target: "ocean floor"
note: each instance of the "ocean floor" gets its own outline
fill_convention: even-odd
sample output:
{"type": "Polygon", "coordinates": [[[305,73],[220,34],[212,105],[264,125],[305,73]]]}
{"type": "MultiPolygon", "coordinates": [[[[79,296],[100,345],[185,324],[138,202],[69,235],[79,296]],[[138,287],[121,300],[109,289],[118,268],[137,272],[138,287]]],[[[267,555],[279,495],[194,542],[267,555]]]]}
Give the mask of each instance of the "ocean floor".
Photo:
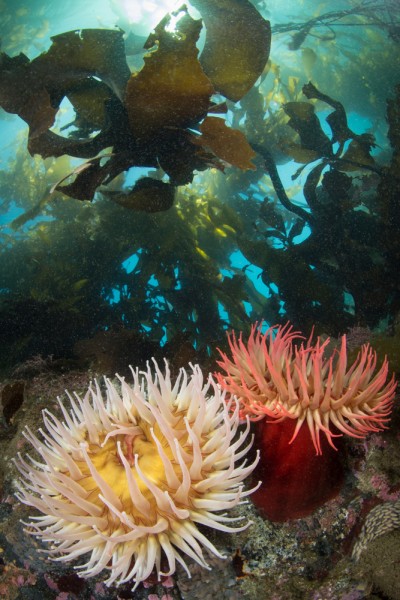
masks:
{"type": "Polygon", "coordinates": [[[226,558],[220,559],[213,556],[209,558],[210,571],[190,562],[191,579],[179,565],[174,577],[166,577],[160,582],[149,580],[131,593],[131,585],[106,588],[101,575],[87,580],[78,577],[72,565],[67,566],[48,560],[41,544],[24,532],[21,522],[33,513],[32,509],[22,506],[14,496],[16,471],[11,460],[18,452],[25,453],[27,446],[21,432],[27,424],[35,432],[41,425],[41,411],[45,408],[56,411],[55,398],[67,390],[84,391],[92,374],[50,363],[38,361],[16,371],[13,378],[1,383],[3,416],[0,427],[1,506],[0,511],[0,597],[6,600],[105,600],[109,599],[190,600],[224,599],[263,600],[400,600],[400,406],[395,406],[390,429],[363,440],[347,440],[346,478],[341,494],[308,517],[283,523],[272,523],[262,517],[250,501],[236,509],[236,514],[242,514],[254,522],[246,531],[236,534],[228,534],[207,530],[203,531],[226,558]]]}

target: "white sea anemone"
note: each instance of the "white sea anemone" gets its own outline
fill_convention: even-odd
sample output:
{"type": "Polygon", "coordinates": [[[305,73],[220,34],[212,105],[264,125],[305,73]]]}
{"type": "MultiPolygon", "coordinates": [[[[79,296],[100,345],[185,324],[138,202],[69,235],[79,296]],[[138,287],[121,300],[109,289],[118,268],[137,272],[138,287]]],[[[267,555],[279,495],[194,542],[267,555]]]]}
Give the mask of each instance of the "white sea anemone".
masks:
{"type": "Polygon", "coordinates": [[[250,423],[239,433],[239,408],[234,398],[226,402],[224,393],[211,377],[205,382],[200,368],[192,365],[189,373],[182,369],[173,385],[167,363],[163,374],[154,360],[154,375],[148,365],[146,372],[133,371],[133,386],[118,376],[118,388],[105,377],[105,394],[95,380],[83,398],[67,393],[71,405],[67,409],[59,399],[63,421],[46,409],[42,412],[45,430],[40,430],[41,440],[28,427],[23,434],[41,458],[18,455],[14,462],[23,478],[19,479],[17,497],[21,502],[37,509],[43,515],[30,517],[27,531],[51,545],[47,553],[56,561],[67,562],[87,554],[89,559],[77,567],[79,576],[90,577],[108,570],[107,585],[135,582],[134,589],[155,570],[158,576],[174,574],[177,561],[190,573],[183,556],[187,555],[202,566],[208,568],[202,549],[221,557],[217,549],[198,528],[197,524],[228,532],[243,531],[250,523],[230,526],[241,517],[228,517],[224,511],[237,505],[254,490],[245,491],[242,482],[253,470],[258,461],[235,463],[246,455],[253,441],[246,444],[250,423]]]}

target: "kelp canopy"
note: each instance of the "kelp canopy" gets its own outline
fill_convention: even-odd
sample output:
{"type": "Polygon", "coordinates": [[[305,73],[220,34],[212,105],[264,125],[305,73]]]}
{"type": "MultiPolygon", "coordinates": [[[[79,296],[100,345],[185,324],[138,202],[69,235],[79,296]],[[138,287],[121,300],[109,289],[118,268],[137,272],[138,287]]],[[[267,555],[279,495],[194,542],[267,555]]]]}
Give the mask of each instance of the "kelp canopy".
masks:
{"type": "Polygon", "coordinates": [[[132,167],[161,167],[169,179],[169,185],[142,179],[127,195],[110,196],[121,205],[152,211],[170,209],[173,192],[169,187],[192,182],[194,170],[203,170],[211,166],[223,169],[224,162],[246,169],[255,169],[250,159],[255,155],[242,134],[225,126],[222,120],[206,115],[226,111],[225,107],[212,102],[212,96],[217,93],[237,102],[246,94],[263,71],[269,56],[270,40],[270,27],[249,2],[230,1],[219,3],[197,0],[192,4],[204,14],[207,27],[205,47],[199,60],[196,46],[202,26],[202,20],[195,20],[188,14],[186,5],[165,17],[143,45],[149,51],[139,72],[131,73],[126,61],[122,31],[104,30],[73,31],[53,37],[50,49],[30,62],[23,54],[13,58],[3,53],[0,65],[0,105],[9,112],[17,114],[29,124],[28,150],[32,154],[39,154],[44,158],[66,155],[91,159],[76,171],[73,184],[54,186],[69,196],[82,200],[92,200],[99,185],[109,183],[122,172],[132,167]],[[51,131],[58,110],[64,97],[70,101],[75,110],[78,139],[65,138],[51,131]],[[110,148],[111,154],[92,157],[110,148]],[[237,34],[242,43],[236,44],[237,34]]]}
{"type": "Polygon", "coordinates": [[[191,360],[212,361],[215,346],[224,344],[226,327],[245,330],[252,321],[263,318],[271,323],[290,319],[305,332],[314,325],[319,333],[337,335],[355,324],[377,329],[395,324],[399,308],[399,131],[400,91],[393,86],[388,92],[385,110],[389,133],[377,120],[375,126],[354,126],[354,111],[377,115],[385,68],[393,82],[400,81],[396,7],[388,14],[379,3],[360,2],[347,11],[336,10],[298,22],[272,23],[272,54],[269,60],[271,33],[264,2],[241,0],[195,0],[163,18],[150,34],[142,37],[120,29],[82,29],[54,35],[50,47],[31,60],[24,54],[0,54],[0,105],[29,124],[28,153],[22,139],[0,175],[5,220],[0,255],[0,351],[2,364],[10,367],[37,355],[92,360],[101,371],[112,372],[129,362],[139,364],[155,354],[165,355],[178,365],[191,360]],[[349,50],[349,41],[360,29],[375,42],[357,54],[349,50]],[[349,90],[362,76],[370,102],[361,103],[349,90]],[[60,122],[68,100],[72,117],[66,125],[60,122]],[[136,60],[137,48],[144,45],[142,61],[136,60]],[[20,214],[7,219],[16,206],[20,214]]]}

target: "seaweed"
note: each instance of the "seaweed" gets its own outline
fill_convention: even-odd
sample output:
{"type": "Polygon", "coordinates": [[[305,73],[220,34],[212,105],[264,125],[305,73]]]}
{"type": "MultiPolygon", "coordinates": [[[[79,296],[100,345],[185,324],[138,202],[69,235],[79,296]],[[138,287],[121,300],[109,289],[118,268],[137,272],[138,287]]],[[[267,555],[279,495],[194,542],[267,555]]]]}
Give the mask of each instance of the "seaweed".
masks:
{"type": "MultiPolygon", "coordinates": [[[[362,64],[349,55],[345,66],[327,86],[320,83],[331,79],[331,63],[323,62],[329,41],[319,40],[307,66],[298,52],[301,71],[267,61],[270,27],[248,2],[222,0],[218,3],[196,2],[202,19],[193,19],[184,7],[162,20],[149,37],[138,41],[116,30],[81,30],[56,36],[48,52],[30,61],[22,55],[12,58],[2,53],[1,68],[11,85],[0,85],[0,99],[6,109],[15,110],[30,122],[29,150],[40,153],[31,158],[19,140],[16,153],[0,173],[0,188],[5,210],[24,210],[1,228],[0,275],[1,362],[7,369],[36,356],[72,359],[98,370],[120,369],[123,362],[143,362],[162,352],[177,369],[180,361],[197,361],[211,368],[216,346],[224,347],[226,328],[246,331],[253,321],[263,318],[271,324],[288,319],[305,331],[336,335],[355,325],[392,331],[399,309],[398,263],[399,259],[399,92],[388,100],[387,113],[392,156],[380,153],[372,129],[356,132],[349,117],[355,106],[348,93],[352,82],[366,72],[364,54],[362,64]],[[143,66],[134,74],[127,68],[126,40],[146,45],[143,66]],[[52,124],[64,97],[71,101],[75,114],[67,125],[52,124]],[[23,75],[37,93],[37,103],[24,103],[23,75]],[[242,54],[242,69],[230,68],[230,43],[242,54]],[[312,82],[302,85],[313,60],[321,66],[312,82]],[[283,182],[281,166],[290,167],[293,159],[292,183],[283,182]],[[197,51],[199,31],[207,27],[204,52],[197,51]],[[117,69],[97,46],[104,39],[117,69]],[[258,30],[253,43],[247,38],[253,26],[258,30]],[[240,20],[243,39],[235,34],[240,20]],[[174,65],[174,79],[167,76],[174,65]],[[69,66],[66,48],[71,47],[69,66]]],[[[375,63],[367,66],[376,92],[380,60],[397,61],[389,56],[392,46],[382,47],[375,63]]],[[[326,19],[314,21],[305,38],[309,40],[326,19]]],[[[368,17],[354,13],[342,19],[348,23],[357,16],[366,27],[368,17]]]]}
{"type": "Polygon", "coordinates": [[[393,41],[397,43],[400,41],[400,24],[399,19],[398,5],[394,0],[379,2],[372,0],[362,0],[354,6],[347,9],[329,11],[314,17],[304,22],[299,23],[291,22],[279,24],[275,24],[272,29],[273,34],[278,33],[294,32],[288,45],[290,50],[295,51],[300,48],[310,35],[325,42],[329,42],[336,39],[336,35],[335,28],[348,25],[359,26],[371,25],[382,28],[393,41]],[[315,33],[320,28],[324,28],[324,33],[315,33]]]}
{"type": "Polygon", "coordinates": [[[314,103],[295,100],[282,105],[289,119],[286,126],[295,130],[298,139],[284,146],[284,150],[297,161],[304,164],[291,176],[294,181],[307,169],[303,192],[305,204],[300,206],[290,200],[281,182],[273,155],[268,151],[268,142],[263,141],[261,128],[253,135],[252,146],[264,160],[264,165],[282,207],[299,218],[289,227],[269,197],[265,197],[258,210],[257,234],[247,232],[238,239],[239,247],[248,260],[262,269],[262,279],[273,294],[278,294],[285,307],[285,313],[293,322],[311,327],[315,322],[322,331],[337,334],[354,324],[376,327],[387,317],[393,322],[399,309],[399,284],[396,266],[399,255],[398,237],[395,233],[399,220],[397,197],[399,193],[398,162],[398,96],[388,101],[389,138],[393,147],[392,163],[388,166],[378,165],[370,153],[376,143],[371,133],[356,134],[349,128],[345,108],[341,103],[320,91],[311,82],[303,86],[303,93],[308,99],[329,105],[334,110],[324,119],[331,131],[330,137],[323,129],[314,103]],[[363,205],[359,204],[358,181],[365,182],[367,193],[362,197],[363,205]],[[306,225],[310,231],[301,243],[293,244],[293,238],[301,234],[306,225]]]}
{"type": "MultiPolygon", "coordinates": [[[[185,5],[164,17],[145,42],[146,53],[142,70],[131,74],[126,58],[122,31],[91,29],[67,32],[53,37],[51,48],[31,61],[23,54],[13,58],[2,52],[0,58],[0,106],[9,112],[17,114],[29,124],[28,150],[32,155],[38,153],[44,158],[65,155],[89,159],[85,165],[72,173],[75,178],[71,184],[61,185],[65,178],[52,188],[79,200],[92,200],[99,185],[107,185],[121,173],[133,167],[162,167],[172,186],[187,184],[192,181],[194,170],[203,170],[213,166],[223,168],[228,161],[242,169],[254,168],[248,160],[251,150],[241,132],[232,130],[216,117],[210,117],[200,125],[208,113],[214,110],[213,94],[217,92],[238,101],[250,88],[262,72],[268,59],[270,44],[270,26],[248,1],[226,0],[220,5],[201,0],[193,2],[203,16],[207,29],[205,46],[199,61],[197,43],[203,23],[190,17],[185,5]],[[63,98],[70,100],[75,112],[75,119],[62,129],[75,126],[71,136],[65,137],[51,130],[63,98]],[[232,154],[232,147],[239,139],[239,144],[232,154]],[[241,44],[233,40],[240,34],[241,44]]],[[[157,182],[151,187],[140,187],[140,194],[148,198],[136,202],[113,194],[107,196],[131,209],[142,209],[142,205],[149,205],[157,182]]],[[[167,210],[173,203],[169,201],[157,203],[158,210],[167,210]]],[[[132,199],[139,192],[135,187],[128,195],[132,199]]]]}
{"type": "MultiPolygon", "coordinates": [[[[131,341],[132,335],[142,339],[140,361],[146,361],[155,355],[155,346],[164,348],[172,362],[184,342],[189,357],[188,341],[205,364],[217,345],[223,345],[226,327],[231,323],[240,326],[251,319],[244,309],[243,302],[249,300],[255,308],[265,300],[252,290],[252,284],[240,269],[231,266],[229,256],[236,248],[236,235],[241,221],[235,212],[215,198],[202,200],[188,192],[179,193],[175,204],[167,212],[131,211],[103,197],[82,211],[78,202],[59,200],[48,205],[53,219],[33,228],[27,236],[16,238],[0,252],[0,278],[3,288],[0,299],[0,319],[3,325],[0,335],[0,359],[4,368],[9,368],[36,355],[85,359],[80,340],[94,339],[93,346],[103,347],[102,336],[108,333],[108,347],[123,348],[125,364],[138,362],[137,344],[131,341]],[[220,319],[219,304],[225,306],[226,321],[220,319]],[[124,267],[123,262],[133,259],[133,268],[124,267]],[[224,268],[226,274],[221,277],[220,268],[224,268]]],[[[91,351],[85,357],[98,369],[118,364],[111,351],[108,364],[91,351]]]]}

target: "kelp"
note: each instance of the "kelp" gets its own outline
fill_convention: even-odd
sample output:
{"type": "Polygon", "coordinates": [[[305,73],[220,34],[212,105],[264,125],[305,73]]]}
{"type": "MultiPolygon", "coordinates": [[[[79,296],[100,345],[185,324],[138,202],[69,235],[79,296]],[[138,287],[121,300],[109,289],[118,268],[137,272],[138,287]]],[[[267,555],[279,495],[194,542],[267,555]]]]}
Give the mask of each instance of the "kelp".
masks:
{"type": "Polygon", "coordinates": [[[252,87],[262,72],[268,60],[271,41],[271,32],[269,22],[263,19],[253,5],[247,0],[191,0],[191,4],[198,9],[202,16],[207,30],[207,36],[204,49],[200,57],[200,61],[206,75],[210,78],[216,91],[222,94],[235,102],[241,99],[252,87]]]}
{"type": "Polygon", "coordinates": [[[157,43],[157,50],[145,56],[145,65],[140,72],[131,76],[126,87],[125,102],[131,129],[136,141],[148,143],[156,136],[165,134],[165,130],[182,129],[195,126],[207,114],[214,89],[212,83],[205,74],[197,58],[198,52],[196,45],[202,26],[201,20],[194,20],[184,12],[178,23],[179,29],[175,35],[165,30],[170,20],[169,16],[158,25],[146,44],[149,48],[157,43]]]}
{"type": "MultiPolygon", "coordinates": [[[[324,133],[321,127],[319,119],[315,114],[313,105],[303,102],[292,102],[284,105],[284,110],[290,118],[288,124],[291,127],[298,133],[301,141],[301,145],[298,149],[298,155],[295,159],[299,162],[309,162],[323,156],[330,157],[332,153],[331,143],[328,137],[324,133]],[[304,161],[301,156],[301,151],[305,151],[305,156],[306,160],[304,161]]],[[[291,147],[286,146],[286,151],[291,147]]]]}
{"type": "MultiPolygon", "coordinates": [[[[147,52],[141,71],[132,74],[127,64],[122,31],[91,29],[67,32],[53,37],[50,49],[31,61],[22,54],[13,58],[3,53],[0,57],[0,107],[17,114],[29,124],[28,150],[32,154],[39,153],[43,158],[67,155],[90,160],[72,173],[75,181],[65,184],[65,176],[54,189],[79,200],[92,200],[98,187],[107,185],[120,174],[134,167],[162,168],[172,187],[191,183],[195,170],[203,170],[213,166],[223,169],[226,162],[244,170],[255,168],[250,162],[252,152],[242,134],[209,117],[202,123],[208,113],[224,111],[224,104],[217,107],[211,98],[215,92],[223,93],[227,98],[238,100],[247,92],[261,74],[268,59],[270,43],[270,26],[247,0],[220,0],[214,3],[197,0],[193,3],[199,10],[204,20],[195,20],[189,14],[185,5],[162,19],[143,45],[147,52]],[[74,127],[67,138],[52,130],[57,112],[64,97],[70,101],[75,111],[75,119],[61,130],[74,127]],[[197,43],[204,21],[207,29],[205,46],[199,61],[197,43]],[[218,142],[210,142],[211,122],[218,131],[218,142]],[[204,142],[199,144],[193,136],[196,132],[204,142]],[[176,21],[175,28],[171,28],[172,16],[176,21]],[[206,126],[208,139],[204,134],[206,126]]],[[[128,195],[130,199],[110,193],[108,197],[132,209],[140,209],[151,204],[155,185],[140,189],[141,200],[136,187],[128,195]]],[[[157,202],[158,210],[167,210],[171,205],[170,200],[157,202]]]]}
{"type": "Polygon", "coordinates": [[[194,143],[207,149],[209,149],[222,160],[243,170],[251,169],[256,170],[255,164],[250,161],[256,156],[256,152],[250,146],[242,132],[227,127],[224,121],[217,117],[206,117],[201,124],[199,128],[201,136],[193,139],[194,143]]]}
{"type": "Polygon", "coordinates": [[[265,167],[270,175],[278,200],[287,211],[300,218],[293,224],[280,220],[276,205],[267,196],[258,208],[257,235],[247,233],[239,237],[239,246],[248,260],[262,268],[262,280],[284,303],[286,315],[295,323],[317,323],[321,330],[336,334],[355,323],[374,328],[386,318],[395,319],[400,307],[400,288],[398,276],[398,259],[400,252],[398,225],[400,218],[398,199],[400,191],[399,165],[399,86],[396,98],[388,100],[387,115],[389,126],[389,139],[393,148],[392,162],[387,166],[378,165],[370,153],[376,142],[370,133],[356,134],[350,129],[344,106],[309,83],[302,88],[307,98],[328,104],[333,110],[325,119],[331,131],[330,136],[323,131],[313,104],[305,102],[291,102],[283,107],[289,117],[288,126],[295,130],[299,138],[296,148],[304,164],[292,177],[297,178],[304,168],[309,167],[303,187],[305,206],[299,206],[290,200],[282,184],[272,156],[265,147],[253,144],[265,161],[265,167]],[[303,242],[292,244],[294,234],[300,235],[307,224],[308,232],[303,242]]]}
{"type": "Polygon", "coordinates": [[[298,22],[278,23],[273,25],[272,32],[277,33],[293,32],[288,46],[290,50],[295,51],[299,49],[310,35],[325,42],[329,42],[336,39],[335,27],[342,24],[355,26],[362,26],[371,25],[381,29],[386,32],[390,39],[397,43],[400,43],[400,23],[399,19],[400,15],[397,3],[385,1],[381,2],[374,0],[362,0],[354,6],[345,9],[330,11],[318,15],[304,22],[298,22]],[[326,31],[316,33],[321,27],[326,31]]]}
{"type": "Polygon", "coordinates": [[[30,139],[34,139],[47,131],[53,124],[57,112],[57,108],[52,106],[50,95],[44,86],[40,83],[36,81],[35,75],[31,72],[29,59],[24,54],[11,58],[3,52],[0,56],[0,104],[2,108],[8,112],[17,114],[28,123],[30,139]]]}
{"type": "Polygon", "coordinates": [[[83,81],[79,81],[68,90],[68,99],[71,103],[76,115],[74,121],[62,127],[61,130],[67,129],[72,126],[75,128],[76,132],[70,133],[70,137],[87,137],[91,134],[99,130],[103,129],[106,123],[106,105],[112,98],[108,85],[96,79],[90,78],[83,81]]]}
{"type": "Polygon", "coordinates": [[[151,358],[163,338],[168,350],[159,349],[159,355],[173,359],[181,349],[179,343],[185,338],[185,354],[191,360],[209,361],[217,345],[225,344],[225,328],[231,323],[238,327],[260,311],[264,301],[240,268],[232,267],[229,257],[237,247],[236,238],[242,221],[235,211],[215,198],[203,199],[184,190],[177,190],[176,203],[166,212],[150,212],[146,210],[127,210],[99,194],[99,200],[91,206],[60,199],[50,205],[48,214],[53,219],[37,225],[24,237],[2,247],[0,254],[0,279],[4,287],[0,299],[0,363],[8,367],[36,355],[73,358],[91,363],[100,370],[123,362],[132,363],[136,350],[133,346],[135,336],[141,350],[140,365],[151,358]],[[131,256],[135,257],[132,269],[121,265],[131,256]],[[219,308],[222,303],[226,312],[226,321],[221,320],[219,308]],[[108,360],[102,348],[115,347],[108,360]],[[254,309],[245,313],[243,302],[250,302],[254,309]]]}
{"type": "MultiPolygon", "coordinates": [[[[165,356],[177,367],[191,360],[213,368],[214,348],[224,344],[226,327],[244,331],[260,316],[270,323],[290,319],[300,329],[335,335],[358,323],[373,329],[393,322],[400,308],[398,276],[399,242],[399,97],[388,101],[389,138],[393,149],[393,158],[378,157],[370,131],[355,134],[347,116],[354,112],[354,81],[367,82],[373,92],[383,95],[379,59],[370,67],[365,57],[388,57],[393,45],[371,51],[365,43],[360,58],[351,53],[343,66],[339,35],[329,63],[323,43],[314,45],[313,83],[304,86],[305,64],[301,57],[287,51],[289,66],[264,62],[270,28],[245,1],[196,2],[202,19],[192,19],[183,7],[173,15],[176,29],[167,17],[146,40],[133,39],[133,48],[120,51],[121,60],[145,44],[143,66],[134,74],[121,67],[127,93],[110,80],[113,68],[94,71],[96,60],[71,70],[64,82],[67,65],[58,63],[58,77],[43,94],[40,77],[36,83],[38,103],[24,109],[44,111],[33,124],[29,150],[44,156],[32,159],[21,149],[0,174],[0,191],[8,206],[24,207],[27,212],[2,228],[0,319],[0,357],[7,366],[36,355],[74,358],[97,370],[114,372],[130,361],[144,363],[153,356],[165,356]],[[64,97],[71,102],[76,115],[58,130],[50,124],[64,97]],[[282,183],[277,165],[285,163],[288,170],[292,158],[300,162],[292,184],[282,183]],[[133,165],[154,170],[128,186],[125,174],[133,165]],[[206,26],[206,51],[197,53],[199,26],[206,26]],[[241,49],[243,61],[229,68],[232,45],[241,49]],[[167,73],[173,66],[178,68],[171,90],[167,73]],[[253,27],[262,34],[257,43],[248,39],[253,27]],[[68,157],[76,156],[86,161],[74,168],[68,157]],[[246,15],[238,35],[237,15],[246,15]],[[26,222],[43,209],[41,221],[26,222]],[[248,89],[238,102],[231,101],[248,89]],[[212,40],[220,29],[221,40],[212,40]],[[232,35],[222,36],[225,27],[232,35]]],[[[18,88],[16,73],[28,74],[34,61],[3,56],[4,73],[15,73],[10,82],[18,88]]],[[[85,44],[90,36],[83,31],[60,37],[54,63],[64,43],[85,44]]],[[[3,88],[0,77],[0,98],[9,106],[24,95],[3,88]]],[[[301,32],[309,45],[319,25],[316,20],[312,28],[301,32]]],[[[290,31],[300,33],[302,24],[294,23],[290,31]]],[[[376,109],[366,104],[365,114],[376,109]]]]}
{"type": "Polygon", "coordinates": [[[68,92],[89,78],[90,84],[95,86],[93,77],[97,77],[103,81],[117,97],[122,96],[130,73],[123,51],[123,35],[121,31],[98,30],[82,30],[70,32],[52,37],[52,45],[49,50],[31,61],[23,54],[13,58],[8,57],[4,52],[0,57],[0,104],[7,111],[17,114],[29,124],[29,135],[28,148],[31,153],[37,152],[46,156],[57,155],[46,152],[47,132],[54,123],[55,116],[64,97],[68,97],[68,92]]]}
{"type": "Polygon", "coordinates": [[[130,209],[139,210],[152,213],[167,210],[173,205],[175,194],[175,187],[167,183],[149,177],[145,177],[138,180],[131,190],[127,193],[108,191],[103,191],[103,195],[110,198],[119,205],[130,209]]]}
{"type": "MultiPolygon", "coordinates": [[[[330,165],[338,170],[343,171],[365,169],[380,172],[370,152],[376,143],[372,134],[355,134],[348,126],[345,110],[341,103],[322,93],[310,82],[303,87],[303,93],[307,98],[319,100],[329,105],[334,109],[325,120],[331,130],[330,139],[323,131],[313,105],[305,102],[291,102],[284,105],[283,109],[290,118],[288,124],[299,134],[300,144],[286,145],[285,150],[298,162],[307,164],[316,160],[321,159],[324,166],[330,165]],[[345,149],[345,143],[350,140],[349,146],[345,149]],[[334,151],[334,145],[338,142],[338,147],[334,151]]],[[[297,171],[295,176],[299,175],[303,169],[297,171]]],[[[315,177],[312,170],[309,177],[315,177]]]]}

